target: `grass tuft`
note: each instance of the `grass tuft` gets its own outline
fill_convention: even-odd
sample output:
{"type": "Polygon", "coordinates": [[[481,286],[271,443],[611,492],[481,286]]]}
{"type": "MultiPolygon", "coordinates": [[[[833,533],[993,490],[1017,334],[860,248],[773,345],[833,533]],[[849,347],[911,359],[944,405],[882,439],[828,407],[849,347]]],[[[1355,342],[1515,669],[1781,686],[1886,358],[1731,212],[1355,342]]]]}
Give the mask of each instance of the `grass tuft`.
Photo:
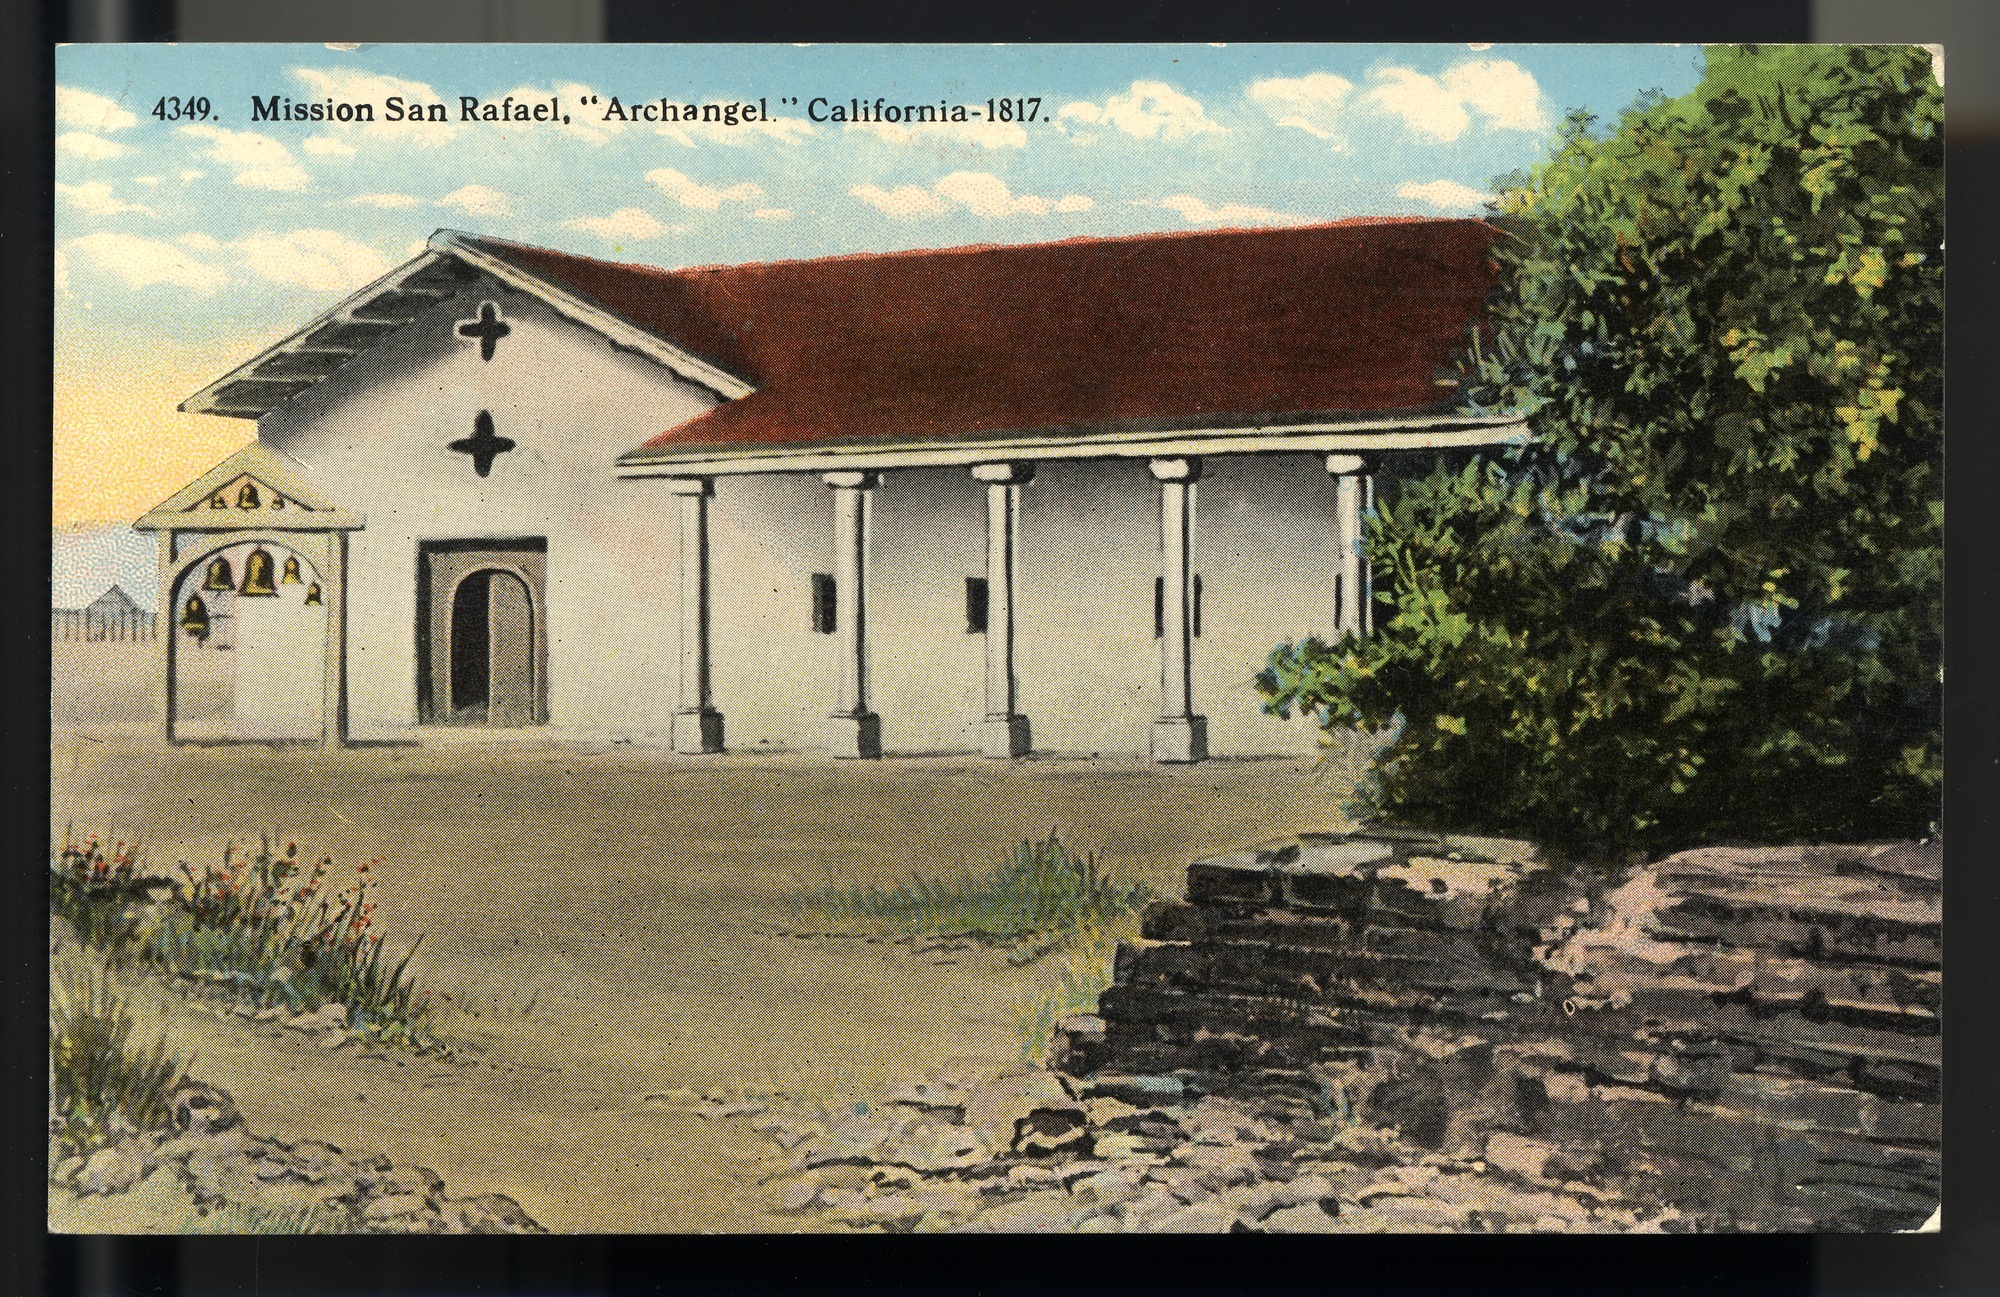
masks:
{"type": "Polygon", "coordinates": [[[79,1154],[110,1142],[122,1127],[135,1131],[163,1128],[170,1121],[172,1090],[184,1079],[190,1060],[170,1052],[165,1035],[144,1046],[132,1041],[136,1023],[127,1003],[114,989],[108,971],[69,971],[52,982],[49,1010],[49,1094],[59,1129],[50,1133],[79,1154]]]}
{"type": "Polygon", "coordinates": [[[226,1202],[189,1215],[178,1233],[188,1234],[261,1235],[293,1235],[353,1232],[353,1227],[347,1215],[333,1208],[318,1206],[275,1208],[226,1202]]]}
{"type": "Polygon", "coordinates": [[[1079,940],[1053,964],[1054,986],[1025,1000],[1017,1007],[1016,1024],[1022,1062],[1040,1064],[1046,1059],[1057,1024],[1070,1015],[1096,1012],[1100,994],[1112,984],[1117,939],[1110,934],[1096,931],[1079,940]]]}
{"type": "Polygon", "coordinates": [[[985,874],[938,880],[916,877],[896,886],[829,887],[800,893],[791,898],[794,915],[802,924],[855,925],[900,936],[935,936],[1010,945],[1041,937],[1061,943],[1091,929],[1107,927],[1138,910],[1152,895],[1144,885],[1117,881],[1101,869],[1094,853],[1079,855],[1051,832],[1044,840],[1021,842],[999,865],[985,874]]]}

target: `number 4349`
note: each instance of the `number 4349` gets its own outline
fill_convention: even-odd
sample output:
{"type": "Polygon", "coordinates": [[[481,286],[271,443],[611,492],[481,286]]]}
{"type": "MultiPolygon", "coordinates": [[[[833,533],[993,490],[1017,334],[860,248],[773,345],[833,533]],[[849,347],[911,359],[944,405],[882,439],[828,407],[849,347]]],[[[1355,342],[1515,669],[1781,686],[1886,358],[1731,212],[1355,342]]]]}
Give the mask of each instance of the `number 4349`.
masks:
{"type": "Polygon", "coordinates": [[[159,99],[150,114],[159,120],[168,122],[181,120],[206,121],[212,117],[210,99],[201,96],[185,99],[175,96],[170,96],[159,99]]]}

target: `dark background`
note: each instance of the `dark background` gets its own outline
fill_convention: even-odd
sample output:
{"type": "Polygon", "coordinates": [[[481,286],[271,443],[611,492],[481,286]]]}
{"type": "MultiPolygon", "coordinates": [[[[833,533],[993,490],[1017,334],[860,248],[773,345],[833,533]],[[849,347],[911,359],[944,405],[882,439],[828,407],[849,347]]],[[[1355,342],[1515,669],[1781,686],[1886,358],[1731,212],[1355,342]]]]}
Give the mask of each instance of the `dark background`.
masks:
{"type": "Polygon", "coordinates": [[[7,1169],[7,1233],[0,1241],[0,1292],[143,1295],[427,1292],[477,1294],[775,1291],[1013,1294],[1112,1289],[1169,1293],[1381,1292],[1950,1294],[2000,1292],[2000,1203],[1996,1203],[1994,1028],[1996,870],[1992,821],[1996,656],[1982,647],[1994,633],[1992,528],[1983,490],[1994,480],[1995,214],[2000,158],[2000,6],[1984,0],[1680,0],[1637,4],[1468,2],[1157,3],[1126,13],[1104,4],[878,3],[853,11],[838,3],[610,0],[50,0],[0,5],[0,114],[4,146],[5,417],[16,488],[7,510],[10,600],[24,615],[0,620],[12,689],[0,691],[0,787],[20,802],[15,823],[39,837],[47,802],[47,641],[41,637],[49,473],[53,44],[92,40],[653,41],[769,40],[994,41],[1226,40],[1353,41],[1915,41],[1947,44],[1950,260],[1948,530],[1947,832],[1955,849],[1946,911],[1949,1002],[1944,1235],[1927,1237],[1658,1239],[1582,1238],[915,1238],[167,1239],[46,1237],[42,1158],[46,952],[36,847],[23,832],[4,898],[6,1113],[0,1119],[0,1165],[7,1169]]]}

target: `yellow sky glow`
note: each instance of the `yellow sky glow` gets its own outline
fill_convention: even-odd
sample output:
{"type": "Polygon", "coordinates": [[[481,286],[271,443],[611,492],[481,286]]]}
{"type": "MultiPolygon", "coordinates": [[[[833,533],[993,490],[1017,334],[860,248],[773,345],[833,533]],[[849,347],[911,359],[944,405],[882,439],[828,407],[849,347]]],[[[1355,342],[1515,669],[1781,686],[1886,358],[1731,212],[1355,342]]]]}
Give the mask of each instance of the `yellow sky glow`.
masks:
{"type": "Polygon", "coordinates": [[[57,364],[54,391],[52,524],[61,527],[84,521],[130,520],[147,511],[255,437],[255,421],[178,413],[174,406],[217,375],[203,371],[127,370],[109,382],[90,367],[57,364]]]}

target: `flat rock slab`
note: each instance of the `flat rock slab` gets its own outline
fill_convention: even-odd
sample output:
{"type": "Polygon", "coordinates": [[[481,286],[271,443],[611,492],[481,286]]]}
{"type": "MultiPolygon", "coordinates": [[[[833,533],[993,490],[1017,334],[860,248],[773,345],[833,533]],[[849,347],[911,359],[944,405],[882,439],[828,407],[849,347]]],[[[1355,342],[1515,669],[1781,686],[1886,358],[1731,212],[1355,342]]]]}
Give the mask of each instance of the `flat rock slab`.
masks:
{"type": "Polygon", "coordinates": [[[1457,926],[1494,894],[1512,887],[1541,863],[1533,845],[1499,839],[1370,831],[1356,834],[1306,834],[1195,862],[1188,870],[1187,900],[1196,905],[1233,902],[1279,907],[1301,907],[1402,916],[1457,926]]]}

